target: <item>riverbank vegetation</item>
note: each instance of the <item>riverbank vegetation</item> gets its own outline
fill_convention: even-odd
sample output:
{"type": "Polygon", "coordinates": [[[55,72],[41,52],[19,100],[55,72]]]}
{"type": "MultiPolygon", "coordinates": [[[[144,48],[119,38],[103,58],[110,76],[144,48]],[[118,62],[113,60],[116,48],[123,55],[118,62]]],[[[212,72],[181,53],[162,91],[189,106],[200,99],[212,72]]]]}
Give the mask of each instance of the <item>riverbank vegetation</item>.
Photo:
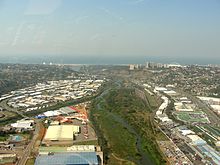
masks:
{"type": "Polygon", "coordinates": [[[110,164],[115,164],[113,163],[117,157],[118,164],[158,164],[165,164],[165,161],[158,147],[156,142],[157,138],[161,138],[160,136],[160,132],[155,131],[155,127],[153,123],[153,108],[157,107],[155,98],[148,95],[140,90],[136,88],[131,88],[126,85],[126,88],[122,83],[122,86],[115,88],[111,88],[106,92],[101,95],[94,100],[92,104],[91,109],[90,117],[97,133],[99,139],[99,143],[102,147],[104,152],[105,163],[110,164]]]}

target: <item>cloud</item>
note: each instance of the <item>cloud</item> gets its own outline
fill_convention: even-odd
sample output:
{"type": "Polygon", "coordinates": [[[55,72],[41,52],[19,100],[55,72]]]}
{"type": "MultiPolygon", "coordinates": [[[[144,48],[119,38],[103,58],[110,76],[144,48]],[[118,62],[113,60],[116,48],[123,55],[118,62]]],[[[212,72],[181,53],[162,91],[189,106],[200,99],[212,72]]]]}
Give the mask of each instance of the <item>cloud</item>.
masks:
{"type": "Polygon", "coordinates": [[[20,38],[21,33],[23,28],[25,24],[25,21],[24,21],[22,22],[21,22],[17,30],[13,41],[12,42],[12,46],[16,46],[18,41],[20,38]]]}

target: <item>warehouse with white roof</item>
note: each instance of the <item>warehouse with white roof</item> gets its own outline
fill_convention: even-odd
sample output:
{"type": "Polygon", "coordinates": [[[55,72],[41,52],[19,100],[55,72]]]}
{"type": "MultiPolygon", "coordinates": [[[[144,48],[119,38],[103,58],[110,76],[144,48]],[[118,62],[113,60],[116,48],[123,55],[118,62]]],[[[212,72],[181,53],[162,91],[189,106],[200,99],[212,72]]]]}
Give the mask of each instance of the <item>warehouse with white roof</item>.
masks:
{"type": "Polygon", "coordinates": [[[48,145],[57,144],[72,144],[74,139],[74,136],[78,134],[80,132],[80,128],[79,126],[71,125],[53,125],[48,127],[46,134],[44,138],[43,143],[48,145]]]}

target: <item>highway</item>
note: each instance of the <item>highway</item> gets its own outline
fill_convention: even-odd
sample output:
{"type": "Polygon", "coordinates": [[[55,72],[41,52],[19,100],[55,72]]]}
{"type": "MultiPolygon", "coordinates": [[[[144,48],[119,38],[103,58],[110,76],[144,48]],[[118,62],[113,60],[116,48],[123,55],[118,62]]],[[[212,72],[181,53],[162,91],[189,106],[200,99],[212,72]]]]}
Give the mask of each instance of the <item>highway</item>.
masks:
{"type": "Polygon", "coordinates": [[[25,150],[24,149],[23,154],[21,158],[18,162],[17,165],[25,165],[30,155],[32,150],[33,150],[34,146],[35,143],[38,137],[40,129],[40,125],[39,121],[36,121],[35,131],[34,131],[32,140],[30,142],[27,146],[25,150]]]}
{"type": "Polygon", "coordinates": [[[21,116],[25,118],[26,117],[28,116],[25,116],[22,112],[17,110],[18,109],[12,108],[11,107],[7,105],[7,101],[10,99],[7,99],[0,102],[0,107],[1,107],[7,110],[8,111],[10,111],[16,113],[21,116]]]}

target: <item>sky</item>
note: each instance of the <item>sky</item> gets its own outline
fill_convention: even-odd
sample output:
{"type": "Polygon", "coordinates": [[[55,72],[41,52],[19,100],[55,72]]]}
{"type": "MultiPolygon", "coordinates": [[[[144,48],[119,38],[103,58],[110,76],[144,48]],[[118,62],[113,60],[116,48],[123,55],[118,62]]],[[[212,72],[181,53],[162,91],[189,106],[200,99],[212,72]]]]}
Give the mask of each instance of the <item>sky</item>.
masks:
{"type": "Polygon", "coordinates": [[[189,63],[220,63],[220,0],[18,0],[0,0],[0,62],[9,62],[40,63],[44,61],[58,63],[142,63],[148,61],[189,63]]]}

